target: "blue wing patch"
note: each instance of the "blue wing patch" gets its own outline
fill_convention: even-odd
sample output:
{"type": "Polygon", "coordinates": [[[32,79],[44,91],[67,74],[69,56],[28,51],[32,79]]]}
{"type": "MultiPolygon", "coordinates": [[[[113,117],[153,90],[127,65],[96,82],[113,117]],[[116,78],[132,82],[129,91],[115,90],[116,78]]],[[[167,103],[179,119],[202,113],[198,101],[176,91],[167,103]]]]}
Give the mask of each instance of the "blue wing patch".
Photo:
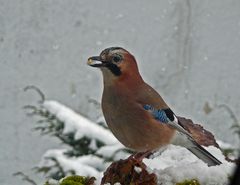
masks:
{"type": "Polygon", "coordinates": [[[144,105],[143,108],[151,113],[155,119],[161,121],[163,123],[168,123],[170,120],[167,115],[164,109],[156,109],[150,105],[144,105]]]}

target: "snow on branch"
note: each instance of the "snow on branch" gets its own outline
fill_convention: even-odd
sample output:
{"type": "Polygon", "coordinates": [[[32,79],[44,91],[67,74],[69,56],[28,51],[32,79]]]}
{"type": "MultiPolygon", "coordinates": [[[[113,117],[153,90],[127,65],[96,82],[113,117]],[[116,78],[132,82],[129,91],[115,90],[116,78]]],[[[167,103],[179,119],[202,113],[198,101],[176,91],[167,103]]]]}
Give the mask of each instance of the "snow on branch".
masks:
{"type": "Polygon", "coordinates": [[[72,110],[56,101],[46,101],[42,104],[46,109],[57,117],[57,118],[65,123],[63,133],[66,134],[72,132],[76,133],[75,134],[75,138],[73,139],[78,139],[83,137],[84,136],[99,140],[108,145],[114,144],[118,143],[117,139],[115,138],[111,132],[85,118],[82,116],[76,113],[72,110]]]}
{"type": "MultiPolygon", "coordinates": [[[[61,165],[64,174],[67,175],[80,174],[84,176],[93,176],[99,179],[102,175],[102,171],[106,169],[106,165],[108,165],[104,163],[104,159],[102,159],[96,156],[92,155],[88,155],[77,157],[72,158],[65,155],[66,150],[54,149],[50,150],[48,150],[44,155],[39,165],[39,166],[50,167],[56,166],[56,164],[54,164],[54,160],[55,161],[61,165]],[[55,159],[53,160],[46,160],[48,159],[55,159]]],[[[56,169],[52,168],[50,173],[56,173],[55,171],[59,169],[56,169]]]]}

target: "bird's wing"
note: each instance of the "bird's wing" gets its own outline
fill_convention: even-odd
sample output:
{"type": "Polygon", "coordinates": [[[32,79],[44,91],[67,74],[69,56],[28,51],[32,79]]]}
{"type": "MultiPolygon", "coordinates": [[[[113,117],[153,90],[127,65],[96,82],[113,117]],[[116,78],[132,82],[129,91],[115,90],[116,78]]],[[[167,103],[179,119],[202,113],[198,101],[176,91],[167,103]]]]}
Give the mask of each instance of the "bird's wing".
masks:
{"type": "Polygon", "coordinates": [[[153,106],[149,105],[144,105],[143,108],[147,111],[157,120],[162,124],[166,124],[174,128],[178,131],[179,134],[178,135],[177,142],[181,143],[180,145],[186,146],[185,147],[199,158],[201,159],[209,165],[207,166],[219,165],[222,163],[217,159],[200,145],[195,141],[189,132],[182,127],[176,116],[170,108],[164,109],[155,109],[153,106]],[[183,143],[179,142],[179,140],[183,140],[183,143]]]}
{"type": "Polygon", "coordinates": [[[183,128],[177,118],[173,111],[169,108],[165,109],[155,109],[153,106],[149,105],[144,105],[143,108],[151,114],[154,118],[162,123],[166,124],[174,128],[179,131],[179,132],[184,134],[188,136],[188,137],[192,139],[191,135],[188,132],[188,131],[183,128]]]}

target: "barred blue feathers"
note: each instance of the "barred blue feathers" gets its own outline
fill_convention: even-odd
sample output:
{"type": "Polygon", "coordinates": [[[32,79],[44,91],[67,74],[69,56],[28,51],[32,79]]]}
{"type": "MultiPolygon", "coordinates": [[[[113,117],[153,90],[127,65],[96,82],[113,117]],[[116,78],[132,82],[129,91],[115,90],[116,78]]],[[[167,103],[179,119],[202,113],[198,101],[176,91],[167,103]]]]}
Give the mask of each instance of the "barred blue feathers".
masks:
{"type": "Polygon", "coordinates": [[[165,109],[156,109],[150,105],[144,105],[143,108],[151,113],[156,120],[158,120],[163,123],[169,123],[167,122],[171,121],[168,117],[165,111],[165,109]]]}

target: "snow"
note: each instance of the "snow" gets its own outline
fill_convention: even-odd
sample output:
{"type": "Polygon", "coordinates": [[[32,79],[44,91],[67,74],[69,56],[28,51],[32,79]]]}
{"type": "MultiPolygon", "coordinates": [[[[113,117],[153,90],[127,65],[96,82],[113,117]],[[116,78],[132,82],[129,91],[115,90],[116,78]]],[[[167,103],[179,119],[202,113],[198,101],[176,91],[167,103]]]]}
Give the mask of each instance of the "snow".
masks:
{"type": "MultiPolygon", "coordinates": [[[[101,178],[109,163],[105,162],[104,159],[112,157],[116,160],[128,157],[130,154],[122,150],[125,147],[116,140],[109,130],[105,129],[61,104],[55,101],[46,101],[43,105],[47,110],[56,115],[58,119],[65,122],[64,133],[73,132],[76,134],[75,138],[79,138],[83,136],[87,136],[93,138],[93,142],[90,146],[96,149],[95,139],[103,141],[106,145],[98,149],[97,155],[104,157],[102,158],[92,155],[87,155],[78,157],[70,158],[64,155],[65,150],[56,149],[47,151],[44,156],[43,160],[39,166],[51,166],[52,161],[47,160],[48,157],[55,157],[63,167],[64,171],[67,172],[73,170],[79,175],[90,176],[94,176],[97,178],[97,182],[100,182],[101,178]]],[[[220,164],[222,165],[209,167],[202,161],[186,149],[180,146],[168,145],[164,151],[160,150],[154,154],[154,157],[150,159],[144,159],[144,163],[147,165],[147,169],[150,173],[154,172],[158,178],[158,184],[173,185],[187,179],[197,179],[201,185],[224,185],[228,183],[228,180],[231,175],[235,165],[226,161],[220,150],[212,146],[205,148],[224,164],[220,164]]],[[[136,166],[134,170],[139,173],[142,171],[136,166]]],[[[222,142],[221,145],[230,146],[222,142]]]]}
{"type": "Polygon", "coordinates": [[[139,167],[135,166],[134,169],[137,173],[141,173],[142,171],[143,170],[139,167]]]}
{"type": "Polygon", "coordinates": [[[232,144],[227,143],[220,140],[217,140],[217,142],[220,147],[220,148],[225,149],[230,149],[239,148],[237,146],[233,146],[232,144]]]}
{"type": "Polygon", "coordinates": [[[42,104],[46,109],[58,117],[59,120],[64,121],[65,125],[63,133],[66,133],[75,132],[75,139],[78,139],[84,137],[82,136],[87,136],[101,141],[104,143],[109,145],[114,144],[118,142],[111,132],[96,124],[77,113],[60,103],[56,101],[46,101],[42,104]]]}
{"type": "Polygon", "coordinates": [[[48,182],[50,185],[59,185],[59,182],[58,181],[53,179],[49,179],[48,182]]]}
{"type": "MultiPolygon", "coordinates": [[[[100,148],[97,152],[97,154],[104,156],[106,158],[112,157],[113,156],[117,154],[118,153],[120,153],[121,149],[122,149],[126,148],[120,143],[119,143],[115,145],[113,145],[107,146],[107,145],[100,148]]],[[[123,155],[122,158],[126,158],[128,155],[125,151],[125,154],[123,151],[123,155]]]]}
{"type": "Polygon", "coordinates": [[[89,147],[90,148],[93,150],[97,150],[98,147],[97,146],[96,140],[94,139],[92,139],[90,144],[89,147]]]}
{"type": "Polygon", "coordinates": [[[104,160],[95,156],[90,155],[78,157],[76,158],[70,158],[64,155],[64,152],[67,150],[51,149],[53,150],[48,150],[44,155],[42,160],[39,165],[40,166],[52,166],[52,161],[46,159],[52,158],[51,157],[56,159],[61,165],[62,166],[65,173],[74,170],[76,173],[77,174],[84,176],[93,176],[97,178],[99,180],[102,175],[102,173],[96,169],[102,169],[102,170],[106,168],[106,166],[104,166],[104,160]]]}
{"type": "Polygon", "coordinates": [[[234,165],[225,160],[223,155],[222,155],[220,150],[214,147],[209,147],[205,148],[223,163],[222,165],[209,167],[203,162],[186,149],[182,147],[171,145],[169,145],[166,150],[162,152],[159,156],[153,159],[144,159],[144,162],[147,164],[149,172],[153,172],[157,175],[158,179],[158,184],[173,185],[179,182],[183,181],[187,179],[197,179],[201,185],[223,185],[228,184],[228,179],[231,175],[234,168],[234,165]]]}

